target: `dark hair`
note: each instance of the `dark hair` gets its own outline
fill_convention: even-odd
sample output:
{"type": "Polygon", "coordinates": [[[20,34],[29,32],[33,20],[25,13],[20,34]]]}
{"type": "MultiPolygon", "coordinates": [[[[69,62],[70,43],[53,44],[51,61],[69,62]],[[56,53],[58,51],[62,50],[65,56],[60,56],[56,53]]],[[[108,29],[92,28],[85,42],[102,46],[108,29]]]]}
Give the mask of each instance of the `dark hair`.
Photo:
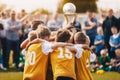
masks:
{"type": "Polygon", "coordinates": [[[82,44],[86,44],[86,35],[82,32],[77,32],[75,35],[74,39],[78,42],[76,43],[82,44]]]}
{"type": "Polygon", "coordinates": [[[63,30],[59,30],[57,33],[57,37],[56,41],[59,42],[67,42],[70,38],[71,36],[69,31],[65,29],[63,30]]]}
{"type": "Polygon", "coordinates": [[[116,28],[117,30],[117,32],[119,32],[119,28],[115,25],[114,25],[110,28],[113,29],[111,28],[116,28]]]}
{"type": "Polygon", "coordinates": [[[39,20],[34,20],[32,23],[32,28],[31,26],[32,30],[36,30],[37,29],[39,25],[44,24],[44,22],[39,20]]]}
{"type": "Polygon", "coordinates": [[[0,30],[3,30],[4,29],[2,24],[0,22],[0,30]]]}

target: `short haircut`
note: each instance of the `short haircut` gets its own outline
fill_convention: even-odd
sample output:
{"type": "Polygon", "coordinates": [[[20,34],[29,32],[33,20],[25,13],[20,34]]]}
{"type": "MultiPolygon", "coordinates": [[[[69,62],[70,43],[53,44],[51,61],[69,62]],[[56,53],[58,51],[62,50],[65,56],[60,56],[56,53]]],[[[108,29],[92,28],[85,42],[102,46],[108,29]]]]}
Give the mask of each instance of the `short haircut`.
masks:
{"type": "Polygon", "coordinates": [[[31,25],[32,30],[36,30],[37,29],[39,25],[44,24],[44,22],[39,20],[34,20],[32,23],[32,27],[31,25]]]}
{"type": "Polygon", "coordinates": [[[106,55],[107,53],[106,49],[102,49],[100,52],[101,55],[106,55]]]}
{"type": "Polygon", "coordinates": [[[112,29],[113,28],[117,30],[117,32],[119,32],[119,28],[115,25],[114,25],[110,28],[112,29]]]}
{"type": "Polygon", "coordinates": [[[82,44],[86,44],[87,39],[86,35],[82,32],[77,32],[74,37],[74,40],[78,41],[77,42],[77,43],[82,44]]]}
{"type": "Polygon", "coordinates": [[[57,42],[68,42],[66,41],[70,40],[71,35],[69,31],[65,29],[61,29],[63,30],[60,30],[57,32],[56,39],[57,42]]]}
{"type": "Polygon", "coordinates": [[[31,31],[30,33],[29,31],[28,37],[30,41],[31,41],[37,38],[37,35],[35,31],[31,31]]]}
{"type": "Polygon", "coordinates": [[[49,29],[45,26],[41,25],[37,26],[40,28],[38,29],[37,30],[37,34],[38,38],[45,39],[45,37],[49,36],[47,37],[49,37],[51,33],[49,29]]]}

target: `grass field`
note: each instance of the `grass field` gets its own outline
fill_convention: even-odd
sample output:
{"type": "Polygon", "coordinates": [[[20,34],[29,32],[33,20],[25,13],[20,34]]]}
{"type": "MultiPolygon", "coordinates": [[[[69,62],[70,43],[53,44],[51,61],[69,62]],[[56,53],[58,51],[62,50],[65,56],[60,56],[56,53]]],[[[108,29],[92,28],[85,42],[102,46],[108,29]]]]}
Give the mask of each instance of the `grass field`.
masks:
{"type": "MultiPolygon", "coordinates": [[[[9,72],[5,71],[4,72],[0,70],[0,80],[22,80],[23,74],[24,73],[17,71],[19,70],[11,69],[10,68],[9,72]]],[[[114,72],[105,72],[104,74],[98,75],[94,73],[92,73],[94,80],[120,80],[120,73],[114,72]]]]}
{"type": "MultiPolygon", "coordinates": [[[[10,66],[11,68],[7,71],[4,71],[0,70],[0,80],[22,80],[23,74],[23,73],[18,70],[16,70],[16,69],[11,67],[12,64],[12,58],[10,54],[10,66]]],[[[92,73],[93,79],[96,80],[120,80],[120,73],[114,72],[105,72],[104,74],[98,75],[94,73],[92,73]]]]}

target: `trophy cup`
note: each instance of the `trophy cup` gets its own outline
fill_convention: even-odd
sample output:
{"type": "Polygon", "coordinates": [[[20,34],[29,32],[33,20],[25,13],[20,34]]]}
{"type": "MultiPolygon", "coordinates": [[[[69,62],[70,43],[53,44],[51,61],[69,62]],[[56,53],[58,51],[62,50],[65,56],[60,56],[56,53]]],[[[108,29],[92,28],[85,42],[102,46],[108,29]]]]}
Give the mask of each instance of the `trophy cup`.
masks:
{"type": "Polygon", "coordinates": [[[66,21],[64,26],[68,24],[74,23],[73,22],[76,15],[76,6],[72,3],[67,3],[63,6],[63,10],[66,21]]]}

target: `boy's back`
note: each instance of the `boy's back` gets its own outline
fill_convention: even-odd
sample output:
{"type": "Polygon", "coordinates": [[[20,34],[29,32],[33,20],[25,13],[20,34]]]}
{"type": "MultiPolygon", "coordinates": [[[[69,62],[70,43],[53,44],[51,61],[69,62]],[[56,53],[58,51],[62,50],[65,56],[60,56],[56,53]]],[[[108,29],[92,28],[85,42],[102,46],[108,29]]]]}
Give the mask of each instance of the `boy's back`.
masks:
{"type": "Polygon", "coordinates": [[[83,50],[82,54],[80,58],[76,59],[76,67],[77,67],[76,72],[77,74],[76,73],[77,79],[78,80],[93,80],[89,69],[90,69],[90,51],[88,50],[83,50]]]}
{"type": "Polygon", "coordinates": [[[26,79],[33,80],[45,80],[46,78],[47,63],[48,59],[48,55],[44,54],[42,48],[42,44],[44,43],[39,43],[35,44],[32,44],[28,49],[26,53],[25,62],[25,68],[23,78],[23,80],[28,80],[26,79]]]}
{"type": "Polygon", "coordinates": [[[56,80],[57,77],[63,76],[71,78],[76,79],[75,70],[75,64],[74,66],[75,62],[75,58],[74,54],[64,47],[58,47],[60,48],[56,48],[50,56],[51,58],[51,62],[54,76],[54,80],[56,80]]]}

